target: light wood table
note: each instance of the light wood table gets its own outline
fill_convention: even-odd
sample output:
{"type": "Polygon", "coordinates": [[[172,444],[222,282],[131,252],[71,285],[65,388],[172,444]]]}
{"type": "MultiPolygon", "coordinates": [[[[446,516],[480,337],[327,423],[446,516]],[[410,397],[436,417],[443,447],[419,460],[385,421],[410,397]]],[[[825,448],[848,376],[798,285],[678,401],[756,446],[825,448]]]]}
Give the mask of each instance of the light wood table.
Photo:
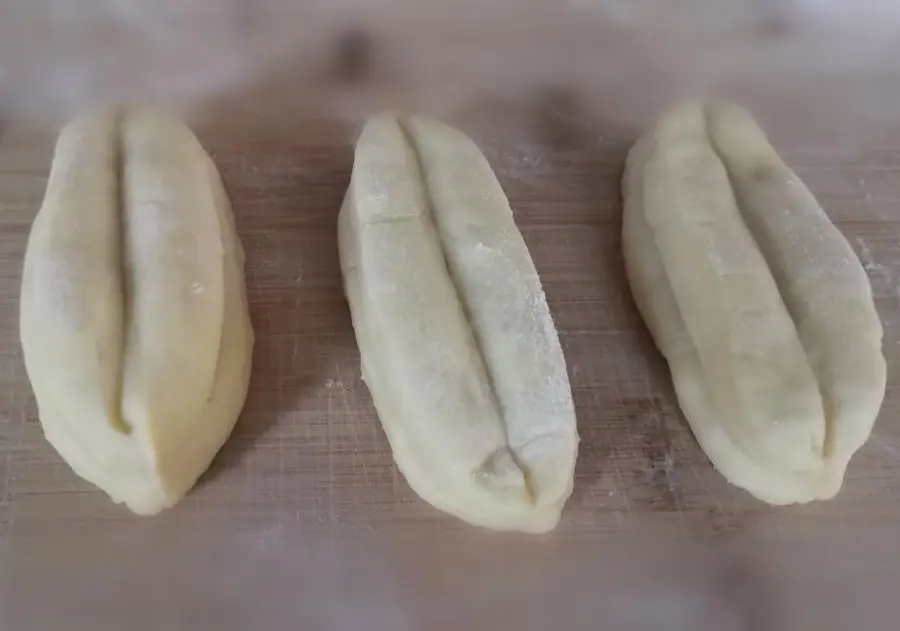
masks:
{"type": "MultiPolygon", "coordinates": [[[[397,40],[386,26],[367,46],[344,39],[333,67],[328,47],[315,73],[299,62],[274,64],[252,81],[181,106],[222,172],[247,255],[247,282],[257,340],[250,396],[233,435],[197,488],[174,509],[150,519],[136,518],[74,475],[43,439],[21,357],[17,333],[19,280],[27,235],[46,183],[56,130],[52,123],[10,114],[0,130],[0,624],[3,630],[175,630],[362,629],[404,631],[455,629],[791,629],[896,629],[896,587],[900,572],[900,391],[896,375],[900,346],[900,81],[894,57],[841,67],[811,62],[799,69],[755,57],[720,84],[754,111],[789,164],[800,174],[853,245],[870,276],[884,326],[889,378],[887,397],[872,438],[852,462],[844,489],[835,501],[788,508],[769,508],[722,480],[705,458],[679,412],[665,367],[637,314],[623,276],[619,238],[621,211],[619,183],[627,148],[664,105],[691,84],[690,60],[702,47],[684,30],[684,57],[672,59],[678,39],[667,31],[656,46],[651,28],[633,40],[627,28],[589,21],[583,12],[501,21],[488,10],[478,28],[458,28],[446,60],[456,84],[408,63],[396,72],[397,40]],[[436,112],[474,136],[496,169],[543,281],[568,363],[582,440],[575,489],[558,530],[545,538],[489,534],[438,513],[415,496],[395,467],[360,374],[359,358],[341,285],[336,246],[336,218],[352,164],[352,143],[363,115],[390,103],[436,112]],[[498,59],[511,71],[484,69],[498,59]]],[[[433,25],[414,29],[408,49],[441,58],[429,38],[433,25]]],[[[731,36],[720,33],[701,58],[714,59],[731,36]]]]}

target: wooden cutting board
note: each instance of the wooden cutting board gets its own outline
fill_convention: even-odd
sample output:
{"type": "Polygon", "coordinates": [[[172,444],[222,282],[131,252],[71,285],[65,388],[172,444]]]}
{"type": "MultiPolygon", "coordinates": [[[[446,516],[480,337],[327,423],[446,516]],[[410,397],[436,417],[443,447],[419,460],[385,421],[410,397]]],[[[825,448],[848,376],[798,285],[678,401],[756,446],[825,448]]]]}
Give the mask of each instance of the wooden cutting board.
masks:
{"type": "Polygon", "coordinates": [[[885,329],[889,377],[887,396],[872,438],[852,462],[843,491],[834,501],[784,509],[765,506],[722,480],[701,452],[677,407],[666,368],[638,317],[623,275],[619,238],[621,207],[619,185],[626,149],[674,92],[637,76],[615,94],[585,80],[468,99],[446,117],[475,138],[498,173],[540,272],[566,355],[582,438],[574,491],[558,530],[545,538],[489,534],[442,515],[415,497],[395,467],[365,386],[341,284],[336,245],[336,217],[350,174],[353,140],[367,105],[341,116],[305,101],[286,75],[185,112],[222,173],[247,255],[247,282],[257,340],[249,398],[235,432],[195,490],[174,509],[154,518],[136,518],[74,475],[43,439],[18,342],[18,288],[27,234],[45,187],[56,131],[52,124],[7,119],[0,137],[0,629],[348,629],[564,628],[573,629],[845,629],[851,622],[880,629],[900,572],[897,534],[900,521],[900,395],[895,377],[900,351],[900,80],[886,70],[871,75],[835,74],[770,87],[751,77],[739,89],[788,163],[800,174],[850,241],[869,274],[885,329]],[[876,108],[856,107],[862,89],[876,108]]]}

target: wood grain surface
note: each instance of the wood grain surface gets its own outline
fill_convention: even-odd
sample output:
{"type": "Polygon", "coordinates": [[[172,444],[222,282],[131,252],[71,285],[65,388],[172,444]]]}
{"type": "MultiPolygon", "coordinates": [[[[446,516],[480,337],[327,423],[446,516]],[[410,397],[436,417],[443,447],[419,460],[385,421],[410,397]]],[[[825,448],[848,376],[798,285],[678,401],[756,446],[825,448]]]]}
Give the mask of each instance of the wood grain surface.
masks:
{"type": "Polygon", "coordinates": [[[581,24],[533,21],[532,30],[491,22],[494,32],[473,38],[469,48],[527,64],[535,32],[545,48],[555,42],[558,72],[505,82],[469,79],[450,101],[446,82],[418,77],[390,83],[391,63],[379,61],[380,38],[350,30],[330,44],[316,75],[298,77],[297,65],[279,65],[241,86],[180,106],[222,172],[247,256],[247,282],[257,340],[249,399],[234,433],[198,486],[175,508],[155,518],[136,518],[75,476],[43,439],[18,342],[18,289],[28,230],[42,198],[57,128],[52,122],[10,114],[0,131],[0,626],[13,631],[36,629],[106,630],[430,629],[820,630],[897,628],[895,587],[900,576],[900,391],[896,377],[900,346],[900,76],[893,62],[772,76],[759,64],[721,86],[755,113],[786,161],[799,173],[850,241],[870,276],[884,326],[889,390],[872,438],[852,461],[843,491],[835,500],[796,507],[770,508],[723,481],[701,452],[676,404],[666,367],[637,315],[623,275],[619,239],[621,208],[619,185],[625,154],[643,126],[690,83],[685,74],[641,54],[617,80],[591,76],[591,62],[633,48],[625,38],[614,46],[581,24]],[[557,531],[544,537],[490,534],[440,514],[415,497],[397,470],[363,382],[336,255],[336,217],[350,174],[353,141],[363,117],[384,105],[401,105],[439,114],[474,137],[499,175],[542,279],[566,356],[582,439],[574,490],[557,531]]]}

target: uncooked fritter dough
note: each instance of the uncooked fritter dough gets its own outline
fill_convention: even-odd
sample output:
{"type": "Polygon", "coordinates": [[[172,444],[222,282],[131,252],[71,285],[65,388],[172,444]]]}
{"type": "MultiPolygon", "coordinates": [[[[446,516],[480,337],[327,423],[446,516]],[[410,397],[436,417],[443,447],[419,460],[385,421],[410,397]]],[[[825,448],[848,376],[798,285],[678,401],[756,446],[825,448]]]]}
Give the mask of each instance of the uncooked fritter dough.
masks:
{"type": "Polygon", "coordinates": [[[398,466],[416,492],[433,505],[468,522],[495,529],[543,532],[554,528],[572,487],[578,439],[572,399],[564,359],[537,272],[513,219],[509,204],[487,161],[469,138],[444,124],[418,116],[403,117],[383,113],[367,123],[357,144],[351,182],[339,218],[339,247],[346,292],[361,353],[363,372],[398,466]]]}
{"type": "Polygon", "coordinates": [[[803,183],[780,159],[750,115],[730,104],[685,103],[669,111],[631,150],[623,183],[624,204],[623,247],[627,272],[636,302],[657,344],[669,363],[679,402],[702,448],[727,479],[768,503],[783,504],[831,498],[839,490],[849,460],[869,436],[884,395],[886,370],[881,348],[882,330],[867,277],[849,244],[831,222],[803,183]]]}
{"type": "Polygon", "coordinates": [[[139,514],[153,514],[176,503],[194,484],[229,435],[244,403],[249,378],[253,340],[243,276],[244,258],[218,171],[186,125],[154,108],[134,107],[88,113],[67,125],[58,140],[45,198],[32,228],[25,257],[21,296],[21,338],[27,370],[34,390],[45,435],[75,472],[139,514]]]}

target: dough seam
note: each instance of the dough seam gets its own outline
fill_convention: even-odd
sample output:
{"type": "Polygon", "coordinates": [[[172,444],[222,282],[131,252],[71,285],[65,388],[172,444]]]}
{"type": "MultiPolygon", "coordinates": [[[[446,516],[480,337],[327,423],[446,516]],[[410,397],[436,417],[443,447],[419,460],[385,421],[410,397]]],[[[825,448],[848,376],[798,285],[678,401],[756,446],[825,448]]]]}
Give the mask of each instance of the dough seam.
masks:
{"type": "Polygon", "coordinates": [[[115,393],[114,418],[110,420],[114,430],[126,435],[133,435],[134,426],[125,418],[123,407],[124,385],[124,372],[127,344],[130,337],[133,307],[133,265],[129,256],[130,250],[130,242],[128,228],[128,218],[126,210],[127,192],[126,174],[127,170],[127,154],[124,137],[124,112],[120,109],[114,114],[113,129],[113,160],[114,182],[113,201],[115,205],[113,211],[118,219],[118,247],[120,293],[122,298],[122,314],[123,320],[119,377],[115,393]]]}

